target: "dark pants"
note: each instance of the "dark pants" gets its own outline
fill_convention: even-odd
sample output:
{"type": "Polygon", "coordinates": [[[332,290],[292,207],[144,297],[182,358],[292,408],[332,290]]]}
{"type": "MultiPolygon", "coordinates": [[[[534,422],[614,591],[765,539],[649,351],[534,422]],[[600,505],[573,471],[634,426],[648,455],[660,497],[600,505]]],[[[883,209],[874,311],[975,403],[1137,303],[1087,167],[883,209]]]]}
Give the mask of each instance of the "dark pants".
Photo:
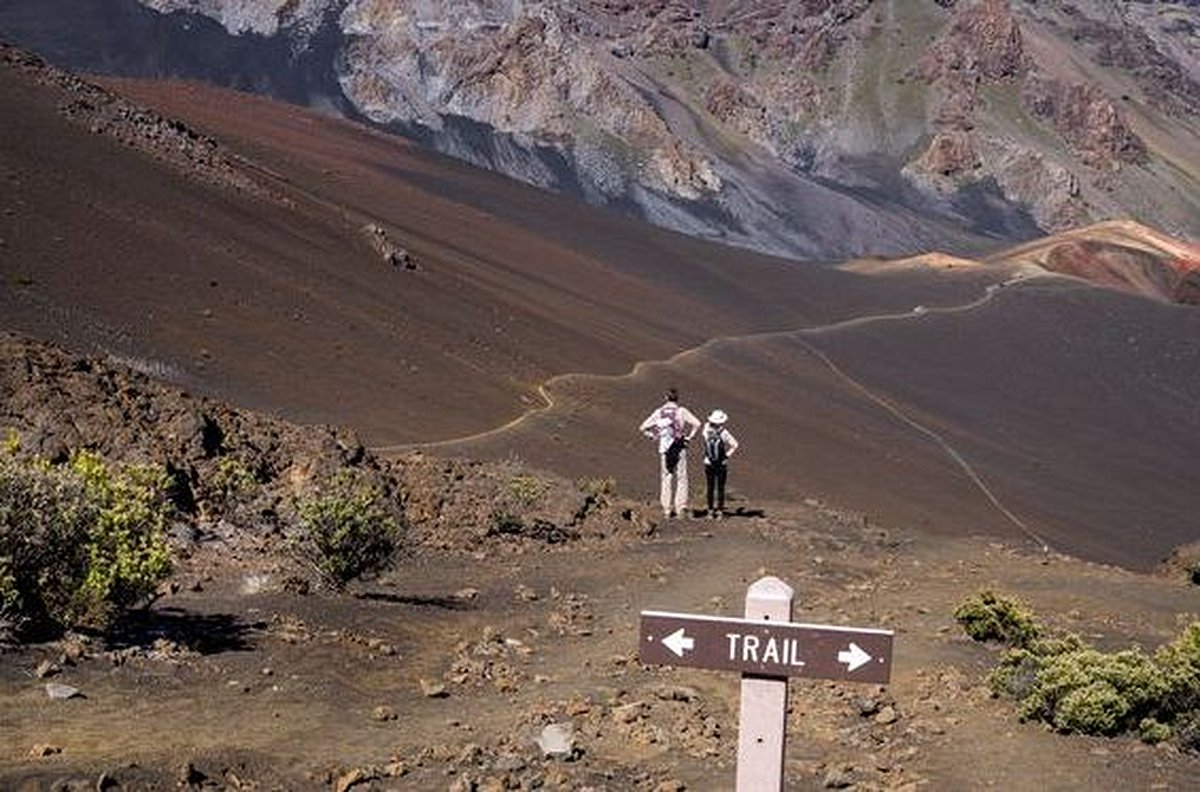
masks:
{"type": "Polygon", "coordinates": [[[707,506],[710,513],[714,510],[714,495],[716,499],[715,505],[718,510],[723,510],[725,501],[725,491],[727,475],[727,465],[706,464],[705,469],[706,478],[707,506]]]}

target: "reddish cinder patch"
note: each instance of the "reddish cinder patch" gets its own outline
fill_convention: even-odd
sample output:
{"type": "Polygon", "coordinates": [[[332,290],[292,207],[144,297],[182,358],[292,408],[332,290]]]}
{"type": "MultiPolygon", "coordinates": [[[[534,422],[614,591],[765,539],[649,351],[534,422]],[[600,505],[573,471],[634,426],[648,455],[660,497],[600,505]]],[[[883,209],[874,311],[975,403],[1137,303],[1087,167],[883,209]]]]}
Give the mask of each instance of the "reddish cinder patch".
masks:
{"type": "Polygon", "coordinates": [[[1177,258],[1171,261],[1171,266],[1179,272],[1184,273],[1200,270],[1200,258],[1192,258],[1177,258]]]}
{"type": "Polygon", "coordinates": [[[1200,257],[1190,258],[1177,258],[1170,263],[1178,273],[1180,278],[1175,290],[1175,302],[1191,305],[1200,305],[1200,257]]]}
{"type": "Polygon", "coordinates": [[[1056,245],[1045,258],[1044,264],[1051,271],[1084,279],[1104,287],[1117,289],[1168,302],[1195,304],[1200,303],[1200,258],[1188,257],[1172,257],[1138,248],[1102,241],[1085,239],[1068,241],[1056,245]]]}

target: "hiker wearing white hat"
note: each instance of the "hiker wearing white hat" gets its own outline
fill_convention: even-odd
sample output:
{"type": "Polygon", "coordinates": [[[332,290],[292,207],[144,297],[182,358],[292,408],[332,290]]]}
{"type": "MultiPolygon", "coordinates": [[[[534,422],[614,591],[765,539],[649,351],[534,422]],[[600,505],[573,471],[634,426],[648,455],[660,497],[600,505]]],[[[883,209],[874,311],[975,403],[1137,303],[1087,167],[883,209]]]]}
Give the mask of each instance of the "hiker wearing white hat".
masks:
{"type": "Polygon", "coordinates": [[[707,512],[710,518],[720,518],[724,516],[725,494],[728,470],[727,461],[737,450],[739,443],[726,426],[728,417],[722,409],[715,409],[710,413],[702,430],[702,437],[704,441],[704,457],[706,481],[707,512]]]}

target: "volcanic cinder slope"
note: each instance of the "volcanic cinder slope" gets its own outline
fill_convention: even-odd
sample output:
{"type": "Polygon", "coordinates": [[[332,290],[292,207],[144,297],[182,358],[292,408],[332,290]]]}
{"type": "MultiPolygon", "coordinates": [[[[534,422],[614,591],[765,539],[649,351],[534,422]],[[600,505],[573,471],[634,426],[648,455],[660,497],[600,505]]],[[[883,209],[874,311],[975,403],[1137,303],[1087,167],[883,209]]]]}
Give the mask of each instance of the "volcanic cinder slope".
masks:
{"type": "Polygon", "coordinates": [[[732,476],[739,504],[755,507],[767,499],[816,497],[887,523],[963,533],[993,532],[1139,568],[1151,566],[1173,546],[1193,539],[1198,495],[1189,478],[1200,455],[1198,315],[1195,309],[1106,290],[1002,257],[984,264],[835,267],[791,262],[715,246],[592,210],[426,152],[370,129],[258,98],[188,84],[113,80],[105,91],[5,50],[0,90],[10,120],[0,127],[2,315],[6,326],[128,361],[196,389],[304,421],[348,423],[377,446],[501,457],[514,454],[567,475],[616,477],[625,491],[649,495],[656,460],[634,428],[668,383],[678,383],[697,412],[719,405],[731,413],[746,450],[732,476]]]}

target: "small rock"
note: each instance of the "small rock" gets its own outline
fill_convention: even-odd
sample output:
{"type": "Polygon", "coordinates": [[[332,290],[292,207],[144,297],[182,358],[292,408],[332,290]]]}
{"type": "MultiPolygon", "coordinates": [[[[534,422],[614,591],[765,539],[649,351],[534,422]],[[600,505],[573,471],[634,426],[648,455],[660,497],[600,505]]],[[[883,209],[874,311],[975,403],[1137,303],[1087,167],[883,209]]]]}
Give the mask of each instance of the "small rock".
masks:
{"type": "Polygon", "coordinates": [[[361,768],[356,768],[340,776],[336,781],[334,785],[335,792],[345,792],[356,785],[370,780],[370,776],[361,768]]]}
{"type": "Polygon", "coordinates": [[[670,779],[660,782],[655,788],[655,792],[684,792],[687,788],[686,784],[681,780],[677,779],[670,779]]]}
{"type": "Polygon", "coordinates": [[[369,648],[380,655],[389,657],[398,655],[398,651],[395,646],[379,638],[372,638],[368,643],[369,648]]]}
{"type": "Polygon", "coordinates": [[[859,699],[857,703],[859,714],[864,717],[875,715],[880,711],[881,704],[878,700],[871,698],[859,699]]]}
{"type": "Polygon", "coordinates": [[[242,595],[246,596],[250,596],[261,593],[268,589],[271,579],[269,575],[263,574],[249,574],[242,580],[241,591],[242,595]]]}
{"type": "Polygon", "coordinates": [[[690,702],[699,699],[699,693],[693,688],[681,685],[662,685],[653,690],[654,694],[660,699],[666,701],[671,701],[690,702]]]}
{"type": "Polygon", "coordinates": [[[493,769],[499,772],[504,772],[508,773],[519,772],[525,769],[527,764],[524,758],[515,754],[507,754],[498,758],[493,765],[493,769]]]}
{"type": "Polygon", "coordinates": [[[888,705],[882,708],[874,717],[875,722],[882,725],[887,725],[896,722],[899,716],[893,706],[888,705]]]}
{"type": "Polygon", "coordinates": [[[534,739],[542,751],[543,755],[561,758],[570,757],[574,750],[574,744],[573,725],[568,722],[557,722],[546,725],[534,739]]]}
{"type": "Polygon", "coordinates": [[[49,744],[44,744],[40,743],[34,745],[29,752],[29,756],[36,758],[41,758],[62,753],[62,747],[49,744]]]}
{"type": "Polygon", "coordinates": [[[58,700],[65,700],[78,697],[83,698],[83,694],[79,689],[69,685],[51,682],[45,684],[46,693],[50,698],[58,700]]]}
{"type": "Polygon", "coordinates": [[[206,775],[195,767],[192,763],[188,762],[181,767],[179,774],[179,783],[183,786],[197,786],[204,783],[207,779],[206,775]]]}
{"type": "Polygon", "coordinates": [[[463,601],[472,601],[478,597],[479,593],[478,589],[471,587],[466,587],[459,590],[454,593],[454,598],[463,601]]]}
{"type": "Polygon", "coordinates": [[[43,660],[34,671],[35,678],[42,679],[55,675],[61,671],[60,665],[49,660],[43,660]]]}
{"type": "Polygon", "coordinates": [[[73,664],[85,656],[87,652],[86,639],[78,635],[70,634],[62,640],[62,658],[59,662],[73,664]]]}
{"type": "Polygon", "coordinates": [[[827,773],[823,781],[823,786],[828,789],[843,789],[852,786],[855,782],[852,768],[839,768],[830,769],[827,773]]]}
{"type": "Polygon", "coordinates": [[[647,708],[646,702],[637,701],[619,706],[613,708],[612,713],[613,718],[617,723],[628,724],[640,719],[644,714],[647,708]]]}
{"type": "Polygon", "coordinates": [[[384,705],[379,705],[374,708],[372,712],[372,718],[377,721],[383,722],[392,721],[398,719],[398,715],[391,707],[384,705]]]}
{"type": "Polygon", "coordinates": [[[422,678],[420,681],[421,690],[423,695],[429,698],[444,698],[449,695],[446,688],[445,684],[439,681],[422,678]]]}

